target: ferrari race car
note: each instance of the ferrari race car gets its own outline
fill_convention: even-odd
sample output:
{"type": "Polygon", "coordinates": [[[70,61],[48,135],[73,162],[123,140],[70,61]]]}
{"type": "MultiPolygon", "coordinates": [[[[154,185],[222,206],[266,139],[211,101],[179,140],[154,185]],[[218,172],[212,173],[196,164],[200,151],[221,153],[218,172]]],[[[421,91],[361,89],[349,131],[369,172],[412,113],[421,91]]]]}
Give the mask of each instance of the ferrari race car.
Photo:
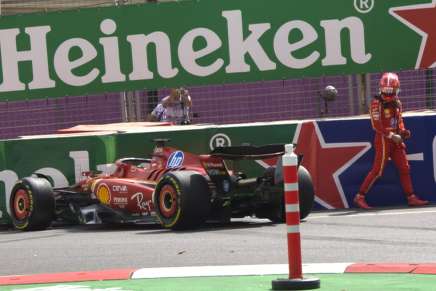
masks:
{"type": "MultiPolygon", "coordinates": [[[[13,187],[10,198],[11,217],[14,227],[21,230],[39,230],[47,228],[54,221],[79,224],[114,223],[137,223],[158,222],[165,228],[178,229],[193,229],[208,221],[229,222],[231,218],[250,216],[254,215],[260,218],[267,218],[274,222],[283,222],[285,219],[281,163],[267,169],[262,176],[249,178],[243,173],[230,169],[229,164],[237,164],[238,160],[247,159],[257,160],[281,157],[284,153],[284,145],[242,146],[220,147],[205,155],[197,155],[164,145],[167,140],[155,140],[156,145],[150,159],[138,158],[122,158],[115,162],[116,170],[111,174],[89,172],[83,173],[84,177],[79,183],[63,188],[53,188],[49,178],[37,173],[31,177],[22,178],[13,187]]],[[[311,211],[314,199],[312,180],[307,170],[299,165],[298,173],[300,196],[300,218],[305,218],[311,211]]]]}

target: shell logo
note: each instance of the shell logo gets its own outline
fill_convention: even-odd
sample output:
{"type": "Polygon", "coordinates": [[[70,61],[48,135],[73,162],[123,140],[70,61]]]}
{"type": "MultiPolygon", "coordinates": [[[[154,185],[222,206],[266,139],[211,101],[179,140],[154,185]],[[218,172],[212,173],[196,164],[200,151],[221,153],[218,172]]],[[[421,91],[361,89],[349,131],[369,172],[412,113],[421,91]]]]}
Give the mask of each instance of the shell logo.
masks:
{"type": "Polygon", "coordinates": [[[102,204],[106,204],[106,205],[110,204],[111,198],[111,193],[109,187],[105,184],[100,184],[97,189],[96,194],[96,195],[98,199],[102,204]]]}

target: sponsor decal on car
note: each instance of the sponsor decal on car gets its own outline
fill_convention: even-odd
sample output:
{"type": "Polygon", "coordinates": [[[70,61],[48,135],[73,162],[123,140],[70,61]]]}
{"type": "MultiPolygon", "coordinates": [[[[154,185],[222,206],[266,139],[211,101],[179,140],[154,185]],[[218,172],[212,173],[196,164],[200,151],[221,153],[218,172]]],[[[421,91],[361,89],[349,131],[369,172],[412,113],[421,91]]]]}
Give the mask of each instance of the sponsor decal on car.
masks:
{"type": "Polygon", "coordinates": [[[181,151],[176,151],[172,153],[171,154],[167,162],[166,168],[170,169],[179,167],[183,164],[184,158],[184,153],[181,151]]]}
{"type": "Polygon", "coordinates": [[[150,215],[151,213],[151,201],[144,199],[144,195],[142,192],[138,192],[133,195],[132,194],[131,200],[136,200],[137,206],[140,210],[142,215],[150,215]]]}
{"type": "Polygon", "coordinates": [[[119,204],[123,205],[128,204],[128,198],[126,197],[113,197],[113,203],[115,204],[119,204]]]}
{"type": "Polygon", "coordinates": [[[100,202],[107,205],[110,204],[111,198],[111,193],[109,187],[105,184],[103,183],[99,185],[96,192],[96,195],[100,202]]]}
{"type": "Polygon", "coordinates": [[[100,180],[101,179],[95,179],[91,184],[90,188],[92,193],[93,192],[94,192],[95,189],[97,184],[100,180]]]}
{"type": "Polygon", "coordinates": [[[223,164],[220,162],[204,162],[204,167],[209,168],[223,168],[223,164]]]}
{"type": "Polygon", "coordinates": [[[113,184],[112,189],[113,192],[126,193],[128,192],[128,187],[125,185],[114,185],[113,184]]]}

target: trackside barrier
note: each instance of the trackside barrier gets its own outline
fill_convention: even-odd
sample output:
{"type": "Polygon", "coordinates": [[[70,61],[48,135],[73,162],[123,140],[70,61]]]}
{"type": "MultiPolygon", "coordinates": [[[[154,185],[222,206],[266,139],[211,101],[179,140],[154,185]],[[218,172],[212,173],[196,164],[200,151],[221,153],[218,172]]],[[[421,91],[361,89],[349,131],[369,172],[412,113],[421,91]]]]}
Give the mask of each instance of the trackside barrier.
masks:
{"type": "Polygon", "coordinates": [[[292,144],[285,144],[285,153],[282,160],[283,170],[284,188],[285,202],[286,222],[288,251],[289,273],[289,279],[278,279],[272,281],[272,290],[304,290],[320,288],[320,280],[316,278],[303,278],[302,269],[301,243],[299,225],[300,221],[299,204],[298,179],[297,169],[298,165],[298,160],[297,156],[294,152],[294,148],[292,144]]]}

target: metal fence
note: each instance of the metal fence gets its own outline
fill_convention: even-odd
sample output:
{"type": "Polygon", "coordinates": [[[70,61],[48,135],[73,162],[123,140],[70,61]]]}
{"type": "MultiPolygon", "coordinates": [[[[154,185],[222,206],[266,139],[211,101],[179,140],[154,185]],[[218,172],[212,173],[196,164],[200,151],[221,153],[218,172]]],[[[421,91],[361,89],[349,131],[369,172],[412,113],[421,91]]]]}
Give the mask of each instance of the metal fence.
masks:
{"type": "MultiPolygon", "coordinates": [[[[85,8],[94,7],[101,7],[118,5],[133,4],[143,3],[150,2],[157,2],[157,0],[73,0],[75,1],[67,0],[0,0],[1,14],[4,15],[11,15],[27,13],[38,12],[46,12],[62,10],[85,8]]],[[[175,1],[177,0],[159,0],[159,2],[164,2],[175,1]]]]}
{"type": "MultiPolygon", "coordinates": [[[[377,92],[377,84],[381,74],[369,74],[365,75],[331,76],[312,78],[284,80],[188,87],[193,99],[194,123],[216,123],[220,124],[231,123],[269,121],[296,119],[351,116],[366,113],[371,96],[377,92]],[[339,94],[335,100],[327,103],[320,97],[320,92],[327,84],[337,87],[339,94]]],[[[52,133],[58,129],[70,127],[79,124],[96,124],[126,121],[142,121],[162,97],[168,95],[168,88],[155,88],[157,89],[132,92],[119,92],[88,96],[65,97],[54,99],[8,102],[0,102],[0,138],[12,138],[23,135],[52,133]]],[[[412,70],[400,72],[401,88],[401,97],[405,111],[432,109],[436,108],[436,69],[416,71],[412,70]]],[[[104,1],[93,0],[81,1],[55,0],[24,1],[14,0],[1,0],[2,15],[42,11],[115,5],[134,4],[153,1],[126,0],[104,1]]]]}

